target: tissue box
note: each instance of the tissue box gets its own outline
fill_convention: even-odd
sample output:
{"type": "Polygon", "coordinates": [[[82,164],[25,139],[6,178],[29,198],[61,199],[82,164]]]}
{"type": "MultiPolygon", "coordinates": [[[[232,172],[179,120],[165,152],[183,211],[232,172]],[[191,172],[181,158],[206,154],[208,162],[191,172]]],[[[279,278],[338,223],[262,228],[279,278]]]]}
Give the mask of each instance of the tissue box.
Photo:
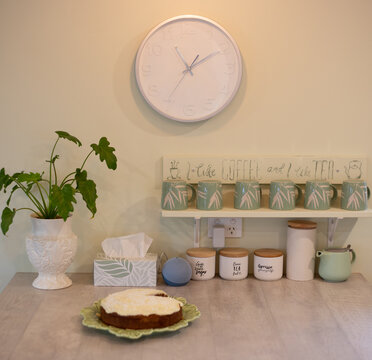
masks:
{"type": "Polygon", "coordinates": [[[156,286],[157,280],[157,254],[148,253],[142,258],[112,258],[106,257],[104,253],[98,254],[94,262],[94,286],[156,286]]]}

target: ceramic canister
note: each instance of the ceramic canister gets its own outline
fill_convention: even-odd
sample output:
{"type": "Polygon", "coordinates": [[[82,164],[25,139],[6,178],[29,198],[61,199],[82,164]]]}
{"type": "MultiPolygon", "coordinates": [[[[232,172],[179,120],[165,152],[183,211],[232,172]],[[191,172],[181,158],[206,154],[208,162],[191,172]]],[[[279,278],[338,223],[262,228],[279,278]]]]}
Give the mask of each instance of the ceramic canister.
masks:
{"type": "Polygon", "coordinates": [[[209,280],[215,276],[215,271],[216,251],[210,248],[206,248],[200,247],[202,248],[191,248],[186,251],[186,255],[187,259],[191,266],[192,270],[192,280],[209,280]]]}
{"type": "Polygon", "coordinates": [[[281,250],[273,249],[258,249],[254,251],[254,275],[257,279],[262,280],[277,280],[282,278],[283,272],[283,253],[281,250]]]}
{"type": "Polygon", "coordinates": [[[317,225],[315,222],[303,220],[293,220],[288,221],[287,244],[286,278],[293,280],[302,281],[312,280],[314,277],[315,255],[316,249],[316,231],[317,225]]]}
{"type": "Polygon", "coordinates": [[[240,280],[246,278],[248,275],[248,250],[243,248],[225,248],[220,250],[219,255],[219,274],[223,279],[230,280],[240,280]]]}

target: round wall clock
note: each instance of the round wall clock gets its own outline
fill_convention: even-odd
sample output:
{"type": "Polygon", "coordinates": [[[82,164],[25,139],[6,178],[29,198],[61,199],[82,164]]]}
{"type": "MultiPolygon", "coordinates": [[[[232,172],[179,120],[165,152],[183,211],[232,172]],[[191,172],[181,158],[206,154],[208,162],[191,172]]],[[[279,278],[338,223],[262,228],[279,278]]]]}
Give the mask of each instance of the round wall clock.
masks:
{"type": "Polygon", "coordinates": [[[135,66],[137,83],[140,91],[145,99],[152,108],[164,116],[171,119],[184,122],[193,122],[208,119],[220,112],[231,102],[240,85],[242,73],[242,65],[240,53],[237,45],[234,40],[225,29],[212,20],[200,16],[188,15],[183,15],[166,20],[150,31],[143,41],[138,51],[135,66]]]}

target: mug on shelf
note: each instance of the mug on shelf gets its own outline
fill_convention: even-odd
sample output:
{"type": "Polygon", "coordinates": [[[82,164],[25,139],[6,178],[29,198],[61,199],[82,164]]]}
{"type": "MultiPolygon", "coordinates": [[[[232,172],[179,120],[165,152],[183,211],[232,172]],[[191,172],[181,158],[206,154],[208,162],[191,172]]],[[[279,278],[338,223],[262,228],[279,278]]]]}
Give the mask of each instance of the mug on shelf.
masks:
{"type": "Polygon", "coordinates": [[[370,190],[365,181],[363,180],[348,180],[343,182],[342,186],[341,201],[341,208],[345,210],[357,211],[360,210],[366,210],[368,207],[368,200],[370,197],[370,190]]]}
{"type": "Polygon", "coordinates": [[[298,202],[302,196],[302,191],[299,185],[295,184],[292,180],[277,180],[270,183],[269,204],[270,209],[277,210],[293,210],[298,202]],[[297,195],[296,197],[295,190],[297,188],[297,195]]]}
{"type": "Polygon", "coordinates": [[[203,181],[199,181],[197,191],[197,198],[196,205],[197,209],[204,210],[218,210],[222,209],[223,205],[222,194],[222,185],[220,181],[216,180],[207,180],[203,181]]]}
{"type": "Polygon", "coordinates": [[[242,210],[252,210],[260,208],[261,198],[261,188],[258,181],[254,180],[240,180],[235,183],[234,202],[234,208],[242,210]]]}
{"type": "Polygon", "coordinates": [[[189,184],[182,180],[164,180],[162,184],[162,196],[161,203],[162,209],[167,210],[184,210],[188,208],[188,204],[195,199],[196,192],[193,186],[189,184]],[[187,188],[190,188],[192,192],[191,197],[189,199],[187,188]]]}
{"type": "Polygon", "coordinates": [[[312,210],[326,210],[330,208],[331,202],[337,198],[338,193],[336,187],[327,181],[315,180],[311,180],[306,182],[305,193],[305,197],[304,208],[312,210]],[[333,192],[332,197],[330,196],[333,192]]]}

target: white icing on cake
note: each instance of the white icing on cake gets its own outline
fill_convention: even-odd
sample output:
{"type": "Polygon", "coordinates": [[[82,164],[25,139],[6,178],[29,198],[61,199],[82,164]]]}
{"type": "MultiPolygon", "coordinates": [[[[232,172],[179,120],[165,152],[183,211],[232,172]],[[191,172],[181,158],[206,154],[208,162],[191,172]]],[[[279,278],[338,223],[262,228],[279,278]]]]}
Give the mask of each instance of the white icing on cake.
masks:
{"type": "Polygon", "coordinates": [[[111,294],[101,301],[101,305],[107,313],[116,313],[122,316],[141,315],[147,316],[152,314],[161,315],[168,315],[177,312],[183,304],[179,301],[170,297],[160,296],[154,296],[157,295],[166,295],[165,291],[154,289],[129,289],[127,290],[111,294]]]}

